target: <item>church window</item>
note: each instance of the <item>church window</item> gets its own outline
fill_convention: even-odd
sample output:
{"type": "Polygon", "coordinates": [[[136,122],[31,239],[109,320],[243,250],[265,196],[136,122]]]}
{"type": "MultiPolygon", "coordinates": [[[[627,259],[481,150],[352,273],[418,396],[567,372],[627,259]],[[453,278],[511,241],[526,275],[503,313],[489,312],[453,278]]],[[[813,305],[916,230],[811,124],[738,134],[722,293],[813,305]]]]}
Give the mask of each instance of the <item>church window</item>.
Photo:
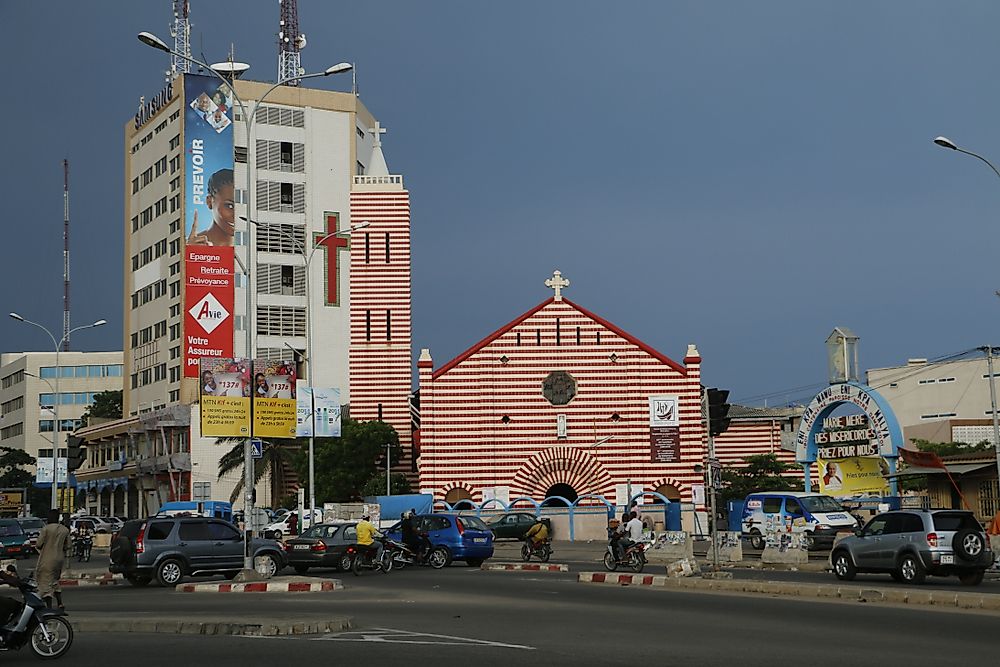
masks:
{"type": "Polygon", "coordinates": [[[540,328],[536,328],[536,344],[540,346],[541,344],[541,335],[540,328]]]}
{"type": "Polygon", "coordinates": [[[576,327],[576,344],[579,345],[581,344],[581,327],[577,326],[579,327],[576,327]]]}
{"type": "Polygon", "coordinates": [[[502,424],[506,424],[510,423],[511,419],[508,415],[504,415],[501,419],[502,424]]]}
{"type": "Polygon", "coordinates": [[[365,329],[366,335],[366,341],[371,341],[371,311],[366,309],[366,320],[365,329]]]}
{"type": "Polygon", "coordinates": [[[620,414],[616,412],[611,415],[611,420],[614,422],[619,422],[621,418],[620,414]]]}
{"type": "Polygon", "coordinates": [[[502,355],[499,359],[500,363],[505,365],[509,362],[509,358],[505,355],[502,355]]]}
{"type": "Polygon", "coordinates": [[[596,333],[596,344],[599,345],[601,344],[601,333],[602,332],[598,331],[596,333]]]}
{"type": "Polygon", "coordinates": [[[365,263],[368,264],[370,263],[370,233],[366,231],[365,236],[365,263]]]}
{"type": "Polygon", "coordinates": [[[556,345],[561,345],[561,318],[556,317],[556,345]]]}
{"type": "Polygon", "coordinates": [[[391,334],[391,312],[388,308],[386,311],[386,341],[392,341],[391,334]]]}
{"type": "Polygon", "coordinates": [[[614,353],[612,353],[609,357],[609,359],[613,364],[617,362],[618,358],[618,356],[614,353]]]}
{"type": "Polygon", "coordinates": [[[385,236],[385,263],[388,264],[390,263],[390,233],[386,231],[385,236]]]}
{"type": "Polygon", "coordinates": [[[517,331],[516,336],[516,344],[517,346],[521,346],[521,333],[517,331]]]}

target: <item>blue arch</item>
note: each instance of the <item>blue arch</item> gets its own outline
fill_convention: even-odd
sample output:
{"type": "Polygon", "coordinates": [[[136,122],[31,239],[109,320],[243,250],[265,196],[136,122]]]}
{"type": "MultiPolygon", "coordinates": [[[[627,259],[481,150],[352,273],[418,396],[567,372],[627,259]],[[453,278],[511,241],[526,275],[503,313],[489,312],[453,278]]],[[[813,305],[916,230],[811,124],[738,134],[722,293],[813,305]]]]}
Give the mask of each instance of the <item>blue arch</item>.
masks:
{"type": "Polygon", "coordinates": [[[453,504],[451,507],[451,511],[456,511],[464,509],[477,510],[478,506],[476,503],[469,499],[462,499],[453,504]]]}
{"type": "Polygon", "coordinates": [[[608,501],[603,495],[595,494],[587,494],[577,497],[569,507],[569,540],[574,542],[575,532],[575,523],[574,519],[575,513],[579,506],[580,501],[585,499],[594,498],[598,499],[606,506],[607,510],[608,518],[613,518],[614,514],[615,506],[608,501]]]}
{"type": "Polygon", "coordinates": [[[541,505],[537,501],[530,497],[522,496],[523,497],[518,497],[510,501],[507,506],[507,511],[512,511],[517,503],[521,501],[528,501],[534,506],[535,516],[539,516],[541,512],[541,505]]]}
{"type": "Polygon", "coordinates": [[[539,508],[545,505],[546,502],[550,500],[559,500],[565,503],[565,507],[572,509],[573,505],[572,501],[562,496],[548,496],[543,499],[543,501],[539,504],[539,508]]]}
{"type": "Polygon", "coordinates": [[[481,514],[482,510],[487,508],[488,505],[494,504],[498,504],[504,512],[507,512],[509,508],[508,505],[504,504],[503,501],[497,498],[492,498],[485,501],[476,507],[476,513],[478,517],[481,514]]]}
{"type": "Polygon", "coordinates": [[[848,404],[858,407],[871,419],[870,403],[874,403],[885,420],[885,429],[888,433],[889,446],[887,450],[880,446],[880,454],[888,463],[890,492],[892,496],[898,496],[898,484],[895,476],[897,469],[898,450],[904,442],[901,427],[889,403],[880,393],[868,386],[855,381],[850,381],[840,384],[852,387],[859,391],[863,398],[857,401],[851,400],[836,400],[820,409],[818,413],[810,414],[810,410],[815,410],[813,404],[827,399],[826,393],[833,390],[834,385],[823,390],[812,400],[803,415],[803,419],[813,419],[808,432],[803,432],[801,428],[797,435],[796,450],[797,460],[803,467],[805,492],[811,491],[811,471],[817,457],[817,448],[815,437],[823,428],[823,420],[839,407],[848,404]],[[806,440],[803,444],[803,434],[806,440]]]}
{"type": "Polygon", "coordinates": [[[432,513],[434,508],[440,504],[445,506],[446,511],[450,512],[454,510],[453,506],[443,499],[433,500],[432,509],[432,513]]]}

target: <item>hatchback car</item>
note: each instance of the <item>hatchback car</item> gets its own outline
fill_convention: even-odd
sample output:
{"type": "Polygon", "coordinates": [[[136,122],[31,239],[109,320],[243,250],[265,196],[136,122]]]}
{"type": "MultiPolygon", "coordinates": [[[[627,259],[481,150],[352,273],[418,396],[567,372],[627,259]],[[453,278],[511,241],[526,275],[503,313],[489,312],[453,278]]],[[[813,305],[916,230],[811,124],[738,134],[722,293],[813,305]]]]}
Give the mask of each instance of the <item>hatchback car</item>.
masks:
{"type": "Polygon", "coordinates": [[[42,528],[44,528],[45,523],[42,519],[35,517],[25,517],[17,519],[27,537],[26,548],[28,553],[35,553],[35,544],[42,528]]]}
{"type": "MultiPolygon", "coordinates": [[[[434,514],[417,515],[417,532],[426,533],[431,545],[431,550],[427,556],[429,564],[440,566],[449,564],[454,560],[463,560],[470,566],[477,567],[494,554],[494,535],[479,517],[453,514],[438,513],[434,514]]],[[[387,531],[387,536],[396,541],[401,541],[402,536],[399,522],[387,531]]]]}
{"type": "MultiPolygon", "coordinates": [[[[523,512],[513,512],[498,516],[490,521],[487,525],[497,539],[523,539],[524,535],[538,520],[534,514],[523,512]]],[[[547,526],[550,536],[552,532],[551,520],[543,516],[540,521],[547,526]]]]}
{"type": "Polygon", "coordinates": [[[356,523],[344,523],[342,524],[321,524],[308,529],[300,535],[287,541],[285,547],[288,561],[298,574],[305,574],[310,568],[325,567],[343,571],[350,571],[352,556],[348,552],[348,548],[356,544],[356,523]]]}
{"type": "MultiPolygon", "coordinates": [[[[227,521],[208,517],[185,517],[177,516],[128,521],[112,542],[109,569],[112,573],[121,573],[133,586],[145,586],[155,578],[162,586],[174,586],[186,576],[200,576],[220,574],[232,579],[242,568],[244,561],[244,538],[238,529],[227,521]]],[[[252,549],[255,557],[267,557],[269,574],[275,574],[286,566],[286,558],[281,544],[271,540],[253,540],[252,549]]]]}
{"type": "Polygon", "coordinates": [[[16,559],[28,557],[29,552],[27,543],[29,539],[17,519],[11,518],[9,519],[0,519],[0,557],[16,559]]]}
{"type": "Polygon", "coordinates": [[[835,545],[831,557],[834,574],[840,580],[851,580],[859,572],[888,573],[897,581],[915,584],[923,582],[927,575],[942,576],[957,576],[963,585],[978,585],[983,579],[985,570],[992,565],[993,557],[987,536],[972,512],[956,510],[906,510],[885,513],[875,516],[864,527],[835,545]]]}

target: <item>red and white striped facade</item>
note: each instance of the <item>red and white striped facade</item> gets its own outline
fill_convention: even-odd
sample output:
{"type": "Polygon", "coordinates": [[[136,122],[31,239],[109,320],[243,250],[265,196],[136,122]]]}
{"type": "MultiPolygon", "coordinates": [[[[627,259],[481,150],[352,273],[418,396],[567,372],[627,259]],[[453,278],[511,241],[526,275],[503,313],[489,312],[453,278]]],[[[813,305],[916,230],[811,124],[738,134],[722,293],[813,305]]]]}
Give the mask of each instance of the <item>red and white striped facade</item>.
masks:
{"type": "Polygon", "coordinates": [[[691,484],[702,483],[704,476],[693,468],[705,460],[704,431],[701,419],[700,355],[691,345],[682,366],[605,320],[558,295],[527,312],[435,371],[429,351],[424,349],[418,362],[420,389],[420,489],[438,499],[469,497],[477,503],[483,500],[483,490],[509,486],[509,499],[525,495],[540,501],[554,484],[569,484],[578,495],[599,494],[614,500],[617,486],[630,482],[634,488],[654,490],[672,487],[684,501],[691,501],[691,484]],[[651,463],[649,396],[671,394],[679,396],[680,460],[672,463],[651,463]],[[567,371],[576,380],[576,395],[567,405],[553,406],[542,394],[542,383],[552,371],[567,371]],[[558,415],[566,415],[566,437],[558,437],[558,415]]]}
{"type": "MultiPolygon", "coordinates": [[[[783,438],[786,442],[793,442],[795,431],[792,427],[797,425],[798,417],[790,415],[788,409],[776,411],[772,416],[767,416],[768,411],[751,409],[748,411],[762,413],[757,416],[740,416],[734,418],[726,432],[716,437],[714,442],[716,456],[724,467],[743,467],[748,457],[763,454],[774,454],[779,461],[792,467],[785,476],[803,479],[803,470],[801,465],[797,463],[794,449],[787,449],[782,447],[783,438]]],[[[734,405],[734,410],[741,407],[734,405]]]]}
{"type": "Polygon", "coordinates": [[[352,233],[351,252],[350,348],[349,352],[350,418],[360,421],[382,420],[395,428],[399,436],[407,466],[412,455],[412,431],[409,398],[412,390],[411,265],[411,246],[409,194],[405,189],[400,175],[356,175],[350,197],[352,221],[356,224],[366,220],[371,224],[352,233]]]}

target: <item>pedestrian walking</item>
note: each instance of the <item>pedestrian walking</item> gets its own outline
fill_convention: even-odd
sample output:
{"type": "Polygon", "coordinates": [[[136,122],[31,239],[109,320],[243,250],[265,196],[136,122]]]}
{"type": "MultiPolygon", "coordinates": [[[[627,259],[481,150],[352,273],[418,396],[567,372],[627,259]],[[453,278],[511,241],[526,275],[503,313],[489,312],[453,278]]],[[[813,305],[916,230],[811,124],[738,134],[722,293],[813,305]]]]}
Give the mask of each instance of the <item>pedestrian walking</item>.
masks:
{"type": "Polygon", "coordinates": [[[59,522],[59,512],[57,508],[49,511],[48,523],[40,532],[36,542],[37,550],[39,554],[36,570],[36,576],[38,587],[38,593],[45,601],[48,607],[52,607],[53,595],[59,608],[64,609],[59,581],[61,577],[65,561],[69,555],[71,546],[69,529],[59,522]]]}

